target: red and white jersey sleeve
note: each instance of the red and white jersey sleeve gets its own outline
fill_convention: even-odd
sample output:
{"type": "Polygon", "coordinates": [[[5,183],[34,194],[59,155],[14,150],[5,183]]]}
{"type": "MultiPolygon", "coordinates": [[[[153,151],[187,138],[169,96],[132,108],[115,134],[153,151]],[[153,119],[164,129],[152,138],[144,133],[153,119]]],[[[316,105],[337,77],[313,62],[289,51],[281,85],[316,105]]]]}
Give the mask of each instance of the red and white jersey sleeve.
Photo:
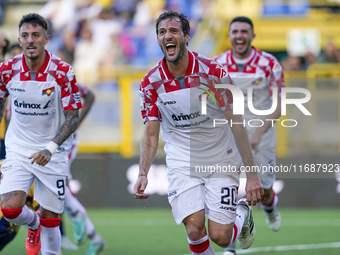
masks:
{"type": "MultiPolygon", "coordinates": [[[[23,54],[17,56],[1,64],[0,69],[0,99],[4,99],[11,94],[11,120],[5,137],[6,153],[6,157],[22,157],[26,158],[39,151],[45,148],[48,143],[54,138],[65,119],[64,111],[68,110],[81,108],[80,93],[74,72],[71,66],[56,56],[46,51],[46,59],[42,67],[36,72],[31,72],[26,65],[23,54]]],[[[67,162],[68,151],[71,147],[72,139],[71,135],[58,149],[51,159],[52,162],[67,162]]]]}
{"type": "Polygon", "coordinates": [[[152,120],[157,120],[161,121],[161,131],[162,139],[166,142],[165,149],[167,166],[176,168],[179,167],[188,169],[195,164],[207,164],[212,161],[223,164],[237,164],[239,156],[232,133],[228,124],[216,126],[214,126],[214,119],[220,119],[225,120],[224,111],[232,110],[232,95],[228,89],[217,89],[214,85],[224,83],[233,84],[225,69],[218,63],[194,52],[189,51],[189,63],[185,75],[181,77],[174,77],[167,68],[164,57],[143,79],[140,86],[140,94],[141,112],[145,122],[152,120]],[[206,96],[206,114],[202,114],[202,97],[206,96]]]}
{"type": "MultiPolygon", "coordinates": [[[[240,65],[234,58],[231,49],[213,58],[216,61],[223,65],[226,70],[235,83],[242,91],[244,95],[244,103],[245,109],[243,118],[245,119],[249,135],[250,135],[255,131],[256,127],[248,125],[248,121],[256,119],[264,120],[266,116],[262,115],[256,115],[251,112],[248,107],[248,101],[252,98],[251,103],[256,110],[267,110],[271,108],[272,104],[273,88],[277,88],[277,96],[281,98],[281,88],[285,86],[284,76],[281,65],[278,61],[272,54],[253,48],[254,54],[248,62],[240,65]],[[251,97],[248,94],[249,87],[252,90],[251,97]]],[[[270,137],[267,142],[276,141],[275,136],[276,138],[274,127],[272,130],[268,130],[264,135],[270,137]]],[[[263,136],[261,143],[266,141],[263,136]]]]}

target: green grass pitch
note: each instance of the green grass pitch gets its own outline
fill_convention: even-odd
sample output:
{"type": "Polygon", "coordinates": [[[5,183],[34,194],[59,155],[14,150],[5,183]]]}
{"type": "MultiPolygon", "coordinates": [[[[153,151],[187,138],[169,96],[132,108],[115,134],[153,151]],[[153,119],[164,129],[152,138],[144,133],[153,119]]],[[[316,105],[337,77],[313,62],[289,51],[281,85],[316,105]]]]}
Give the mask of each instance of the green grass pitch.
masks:
{"type": "MultiPolygon", "coordinates": [[[[185,230],[182,225],[177,226],[173,220],[171,212],[169,208],[159,209],[150,209],[143,208],[139,209],[89,209],[88,213],[94,224],[97,230],[105,239],[109,247],[100,254],[107,255],[182,255],[191,254],[187,243],[185,230]]],[[[255,207],[253,212],[257,231],[255,240],[249,251],[249,254],[282,255],[317,255],[321,254],[332,255],[340,254],[340,209],[280,209],[282,217],[282,226],[279,232],[274,233],[266,226],[264,214],[261,209],[255,207]],[[260,247],[257,252],[256,247],[260,247]]],[[[12,255],[25,254],[25,240],[26,230],[22,227],[18,235],[1,253],[7,255],[12,255]]],[[[78,251],[69,251],[63,250],[63,255],[85,255],[89,241],[87,241],[80,246],[78,251]]],[[[70,221],[65,217],[66,234],[72,239],[72,227],[70,221]]],[[[217,254],[221,255],[223,250],[215,245],[213,245],[217,254]]],[[[248,254],[241,250],[239,254],[248,254]]]]}

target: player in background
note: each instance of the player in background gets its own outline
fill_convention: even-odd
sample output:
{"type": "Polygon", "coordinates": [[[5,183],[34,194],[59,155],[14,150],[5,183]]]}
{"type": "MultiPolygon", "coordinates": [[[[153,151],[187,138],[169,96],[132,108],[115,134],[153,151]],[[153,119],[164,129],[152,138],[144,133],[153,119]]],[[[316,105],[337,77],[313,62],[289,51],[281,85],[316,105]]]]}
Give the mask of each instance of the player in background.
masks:
{"type": "Polygon", "coordinates": [[[38,254],[41,248],[42,254],[58,254],[60,249],[60,215],[63,210],[67,176],[68,152],[71,148],[73,132],[77,129],[79,121],[79,111],[81,104],[77,82],[72,67],[44,49],[49,40],[47,20],[37,14],[29,14],[23,16],[19,23],[19,43],[23,49],[23,53],[0,64],[0,119],[4,114],[6,98],[11,95],[12,113],[11,120],[5,137],[6,151],[6,158],[2,166],[1,197],[1,211],[6,220],[17,225],[26,225],[28,229],[28,236],[26,242],[26,250],[29,255],[38,254]],[[34,198],[40,205],[41,216],[28,208],[25,204],[28,191],[35,180],[35,187],[34,198]]]}
{"type": "Polygon", "coordinates": [[[190,39],[190,29],[189,22],[183,14],[171,10],[160,15],[156,22],[156,31],[158,43],[164,54],[164,58],[141,80],[140,91],[141,112],[145,123],[145,130],[141,140],[140,149],[140,166],[139,175],[134,187],[134,196],[138,199],[146,199],[149,195],[144,192],[148,182],[147,174],[157,151],[159,133],[162,128],[162,138],[166,142],[165,149],[169,183],[168,192],[168,198],[175,221],[178,225],[183,222],[187,232],[189,245],[192,254],[210,255],[215,253],[209,242],[209,238],[221,247],[226,247],[238,238],[241,247],[245,249],[250,248],[255,236],[255,228],[249,204],[259,202],[264,191],[256,172],[248,171],[246,190],[248,199],[237,202],[238,174],[237,169],[243,161],[245,165],[250,167],[254,165],[248,138],[244,127],[240,125],[213,125],[213,119],[221,119],[236,122],[242,121],[242,117],[232,114],[232,96],[229,90],[221,89],[216,90],[214,86],[220,83],[232,83],[223,67],[216,62],[194,52],[188,50],[187,45],[190,39]],[[198,165],[216,165],[233,167],[236,171],[208,173],[194,172],[198,165]],[[214,93],[214,98],[209,97],[207,101],[207,115],[201,114],[201,97],[214,93]],[[205,217],[207,217],[209,234],[205,226],[205,217]]]}
{"type": "MultiPolygon", "coordinates": [[[[277,59],[272,55],[266,52],[258,50],[251,44],[255,37],[253,23],[248,17],[236,17],[230,23],[229,39],[233,48],[213,58],[216,61],[222,64],[236,84],[241,89],[248,100],[252,100],[253,107],[258,110],[267,110],[271,108],[274,95],[277,99],[277,107],[274,112],[266,116],[255,115],[249,110],[247,100],[245,103],[245,112],[244,117],[255,162],[257,166],[276,166],[276,154],[275,150],[276,142],[276,134],[275,127],[272,127],[272,121],[264,121],[265,120],[277,120],[281,114],[281,89],[284,85],[284,78],[282,69],[277,59]],[[250,119],[262,119],[264,124],[260,127],[252,127],[247,124],[250,119]],[[248,94],[247,89],[252,87],[252,98],[248,94]]],[[[264,196],[261,202],[261,206],[266,215],[266,222],[270,229],[274,231],[279,231],[281,224],[281,216],[277,209],[278,197],[275,193],[272,188],[275,181],[275,171],[269,171],[265,173],[259,173],[264,190],[264,196]]],[[[235,254],[235,247],[229,247],[224,255],[235,254]]]]}
{"type": "MultiPolygon", "coordinates": [[[[65,197],[65,212],[73,224],[74,234],[74,240],[78,245],[84,242],[87,236],[89,239],[90,243],[88,248],[87,255],[96,255],[107,247],[103,238],[97,233],[93,224],[88,216],[85,208],[71,191],[69,186],[67,186],[65,197]]],[[[78,84],[80,93],[80,97],[83,101],[83,106],[80,111],[79,120],[79,127],[87,115],[95,100],[95,96],[93,92],[84,86],[78,84]]],[[[68,182],[73,179],[71,172],[71,165],[77,154],[79,144],[80,132],[79,129],[73,133],[73,141],[71,149],[69,153],[68,170],[68,182]]],[[[61,225],[62,243],[62,248],[66,249],[70,248],[74,249],[73,244],[63,233],[64,232],[61,225]]],[[[59,57],[68,63],[72,63],[70,57],[63,50],[59,50],[57,54],[59,57]]]]}
{"type": "MultiPolygon", "coordinates": [[[[14,239],[14,238],[17,234],[20,228],[20,226],[16,225],[13,223],[7,221],[3,216],[2,212],[0,210],[0,253],[6,245],[14,239]]],[[[33,184],[27,195],[26,200],[26,206],[35,211],[39,210],[39,204],[35,201],[33,199],[33,194],[34,186],[33,184]]],[[[1,166],[4,160],[0,160],[0,180],[1,178],[1,166]]],[[[1,181],[0,184],[1,186],[1,181]]]]}

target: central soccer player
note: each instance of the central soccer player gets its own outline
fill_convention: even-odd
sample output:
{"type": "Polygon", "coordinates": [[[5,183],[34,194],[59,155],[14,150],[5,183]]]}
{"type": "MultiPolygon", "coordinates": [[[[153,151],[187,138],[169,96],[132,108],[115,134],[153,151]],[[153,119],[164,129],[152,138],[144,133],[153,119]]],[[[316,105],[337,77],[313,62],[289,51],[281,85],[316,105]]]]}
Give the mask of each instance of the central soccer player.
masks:
{"type": "Polygon", "coordinates": [[[165,56],[141,81],[140,90],[141,111],[145,124],[145,130],[141,140],[140,169],[138,178],[134,187],[134,194],[137,199],[144,199],[148,197],[144,192],[148,182],[147,175],[157,150],[160,128],[162,132],[162,138],[166,142],[165,149],[169,183],[168,196],[174,218],[177,224],[183,223],[187,231],[189,246],[193,254],[199,254],[210,255],[215,253],[209,242],[209,238],[221,247],[226,247],[235,241],[237,237],[241,248],[246,249],[250,247],[255,237],[255,228],[249,204],[259,202],[263,194],[263,189],[259,178],[256,172],[248,172],[246,190],[248,199],[237,201],[238,176],[237,169],[242,165],[252,167],[254,163],[247,135],[245,129],[242,125],[214,125],[216,119],[227,121],[231,123],[242,122],[242,116],[232,115],[232,96],[229,90],[215,88],[217,84],[233,84],[227,73],[221,65],[197,53],[189,51],[187,47],[190,37],[190,27],[187,18],[182,14],[171,10],[160,15],[156,22],[156,32],[158,42],[165,56]],[[235,169],[232,171],[211,171],[218,166],[222,169],[235,169]],[[205,226],[205,217],[208,217],[208,230],[205,226]],[[207,106],[204,112],[202,106],[207,106]]]}

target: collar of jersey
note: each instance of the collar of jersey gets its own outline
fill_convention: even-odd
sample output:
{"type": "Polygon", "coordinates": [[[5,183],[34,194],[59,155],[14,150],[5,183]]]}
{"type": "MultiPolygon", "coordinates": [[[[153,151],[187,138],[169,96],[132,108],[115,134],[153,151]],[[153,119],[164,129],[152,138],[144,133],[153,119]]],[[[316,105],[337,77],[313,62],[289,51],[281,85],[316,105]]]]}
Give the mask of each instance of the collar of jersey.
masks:
{"type": "MultiPolygon", "coordinates": [[[[190,51],[188,51],[189,55],[189,62],[185,75],[189,75],[193,73],[194,73],[194,65],[195,63],[194,58],[194,54],[190,51]]],[[[162,68],[164,71],[165,76],[170,80],[170,79],[174,79],[177,78],[173,76],[168,69],[165,63],[165,56],[161,62],[162,68]]]]}
{"type": "MultiPolygon", "coordinates": [[[[48,51],[46,50],[45,49],[46,57],[44,64],[39,68],[40,69],[36,72],[43,73],[44,73],[47,67],[50,60],[50,55],[48,51]]],[[[22,56],[22,65],[25,72],[26,72],[30,71],[25,62],[24,53],[22,56]]]]}
{"type": "MultiPolygon", "coordinates": [[[[254,60],[256,55],[257,55],[258,51],[253,45],[252,48],[254,51],[254,53],[251,59],[246,63],[244,64],[246,65],[250,65],[253,61],[254,60]]],[[[233,49],[231,49],[230,52],[230,57],[232,64],[236,64],[235,58],[233,56],[233,49]]]]}

